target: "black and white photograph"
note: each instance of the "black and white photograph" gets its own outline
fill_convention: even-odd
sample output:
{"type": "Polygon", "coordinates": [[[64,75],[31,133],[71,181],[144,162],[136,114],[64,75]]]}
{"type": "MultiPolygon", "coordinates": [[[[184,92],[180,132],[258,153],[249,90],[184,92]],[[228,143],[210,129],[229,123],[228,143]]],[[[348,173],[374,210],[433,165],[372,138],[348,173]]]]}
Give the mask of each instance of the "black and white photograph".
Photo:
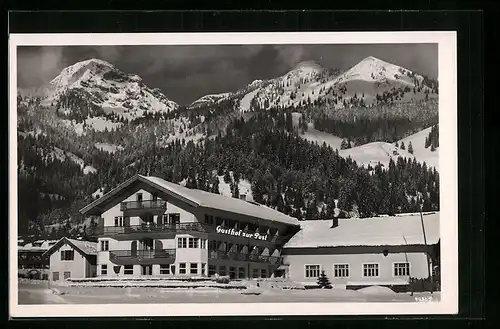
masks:
{"type": "Polygon", "coordinates": [[[178,34],[11,35],[10,44],[10,265],[10,302],[12,316],[94,316],[372,314],[454,313],[458,308],[457,224],[456,45],[454,32],[430,32],[178,34]]]}

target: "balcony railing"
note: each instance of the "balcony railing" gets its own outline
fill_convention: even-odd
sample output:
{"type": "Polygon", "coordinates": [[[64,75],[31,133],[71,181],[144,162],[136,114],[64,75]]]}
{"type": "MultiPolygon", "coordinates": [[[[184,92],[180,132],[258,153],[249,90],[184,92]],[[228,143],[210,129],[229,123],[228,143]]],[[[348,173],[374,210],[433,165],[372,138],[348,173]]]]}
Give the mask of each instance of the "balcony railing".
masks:
{"type": "Polygon", "coordinates": [[[164,264],[173,263],[175,260],[175,249],[159,249],[157,250],[111,250],[110,253],[110,261],[116,264],[128,265],[131,264],[164,264]]]}
{"type": "Polygon", "coordinates": [[[123,211],[130,210],[151,209],[166,209],[166,201],[160,200],[144,200],[142,201],[136,201],[122,202],[120,206],[120,210],[123,211]]]}
{"type": "MultiPolygon", "coordinates": [[[[96,234],[127,234],[143,232],[149,233],[170,232],[207,232],[209,233],[217,231],[214,226],[197,222],[193,222],[170,224],[158,224],[154,222],[149,222],[138,225],[122,226],[106,226],[96,230],[96,234]]],[[[290,236],[272,235],[268,237],[267,241],[276,244],[282,244],[291,237],[290,236]]],[[[251,235],[255,232],[245,230],[244,232],[251,235]]]]}
{"type": "Polygon", "coordinates": [[[140,232],[149,232],[153,233],[158,232],[172,232],[185,231],[208,232],[207,228],[199,222],[195,222],[174,224],[157,224],[153,222],[138,225],[134,225],[121,227],[113,227],[115,226],[108,227],[104,227],[103,234],[128,234],[140,232]]]}
{"type": "Polygon", "coordinates": [[[227,251],[215,250],[208,250],[208,257],[211,259],[218,259],[240,261],[245,261],[263,263],[267,263],[273,265],[281,265],[282,261],[282,257],[272,256],[267,256],[252,254],[247,254],[227,251]]]}

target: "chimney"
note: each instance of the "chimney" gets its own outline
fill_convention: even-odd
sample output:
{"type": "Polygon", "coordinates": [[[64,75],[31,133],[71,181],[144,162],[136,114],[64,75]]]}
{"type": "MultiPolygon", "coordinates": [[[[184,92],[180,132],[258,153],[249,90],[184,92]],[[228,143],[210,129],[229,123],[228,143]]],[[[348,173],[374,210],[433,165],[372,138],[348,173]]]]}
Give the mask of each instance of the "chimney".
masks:
{"type": "Polygon", "coordinates": [[[332,224],[331,228],[334,228],[338,226],[339,225],[339,221],[340,209],[338,207],[338,200],[336,199],[334,200],[335,204],[334,213],[334,218],[332,220],[332,224]]]}

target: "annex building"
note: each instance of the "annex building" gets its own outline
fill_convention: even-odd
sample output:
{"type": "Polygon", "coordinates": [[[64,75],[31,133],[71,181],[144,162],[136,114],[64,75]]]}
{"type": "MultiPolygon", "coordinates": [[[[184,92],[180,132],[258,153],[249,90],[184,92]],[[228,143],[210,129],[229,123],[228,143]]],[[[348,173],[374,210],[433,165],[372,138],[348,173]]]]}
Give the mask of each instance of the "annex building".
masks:
{"type": "Polygon", "coordinates": [[[378,285],[395,287],[407,285],[410,278],[424,279],[430,276],[439,264],[439,245],[440,240],[439,229],[439,213],[429,213],[427,214],[410,214],[387,217],[379,217],[360,219],[338,219],[336,225],[332,225],[332,220],[311,220],[301,221],[301,230],[288,241],[283,251],[283,266],[289,278],[305,285],[314,285],[323,270],[334,287],[351,288],[358,288],[373,285],[378,285]]]}
{"type": "Polygon", "coordinates": [[[362,219],[341,219],[331,220],[312,220],[300,221],[263,205],[181,186],[156,177],[136,175],[80,210],[82,214],[96,217],[98,224],[97,230],[96,275],[101,277],[156,276],[174,277],[183,276],[197,277],[218,275],[238,279],[282,277],[308,285],[314,285],[323,270],[335,287],[359,287],[367,285],[406,285],[410,277],[427,278],[439,261],[439,213],[425,214],[422,221],[420,214],[362,219]]]}

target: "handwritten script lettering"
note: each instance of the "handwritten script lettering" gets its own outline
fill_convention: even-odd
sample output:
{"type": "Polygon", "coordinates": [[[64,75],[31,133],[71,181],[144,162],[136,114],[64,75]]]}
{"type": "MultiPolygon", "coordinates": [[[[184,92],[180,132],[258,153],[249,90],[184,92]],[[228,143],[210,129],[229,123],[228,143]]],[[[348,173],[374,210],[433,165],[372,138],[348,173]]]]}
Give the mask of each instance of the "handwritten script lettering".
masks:
{"type": "Polygon", "coordinates": [[[228,229],[220,227],[222,226],[217,226],[216,228],[216,232],[220,234],[225,234],[233,236],[243,237],[253,239],[260,240],[264,240],[264,241],[268,239],[268,235],[262,235],[257,232],[253,233],[249,233],[245,232],[242,230],[235,230],[234,228],[228,229]]]}

